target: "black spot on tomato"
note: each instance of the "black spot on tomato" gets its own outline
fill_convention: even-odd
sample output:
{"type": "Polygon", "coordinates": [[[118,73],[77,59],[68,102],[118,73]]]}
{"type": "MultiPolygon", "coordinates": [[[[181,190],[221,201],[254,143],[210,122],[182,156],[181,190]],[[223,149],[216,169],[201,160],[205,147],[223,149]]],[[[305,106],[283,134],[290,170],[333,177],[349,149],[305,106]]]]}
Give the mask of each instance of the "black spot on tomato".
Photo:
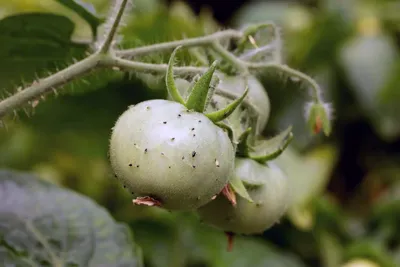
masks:
{"type": "Polygon", "coordinates": [[[136,165],[137,168],[139,168],[139,165],[136,165]]]}
{"type": "Polygon", "coordinates": [[[147,148],[143,151],[146,153],[147,153],[148,149],[147,148]]]}
{"type": "Polygon", "coordinates": [[[130,168],[132,165],[133,164],[129,164],[130,168]]]}
{"type": "Polygon", "coordinates": [[[167,121],[164,121],[163,124],[167,124],[167,121]]]}
{"type": "Polygon", "coordinates": [[[191,128],[191,131],[194,131],[195,129],[196,128],[191,128]]]}
{"type": "Polygon", "coordinates": [[[193,151],[192,153],[192,157],[195,157],[196,155],[196,151],[193,151]]]}

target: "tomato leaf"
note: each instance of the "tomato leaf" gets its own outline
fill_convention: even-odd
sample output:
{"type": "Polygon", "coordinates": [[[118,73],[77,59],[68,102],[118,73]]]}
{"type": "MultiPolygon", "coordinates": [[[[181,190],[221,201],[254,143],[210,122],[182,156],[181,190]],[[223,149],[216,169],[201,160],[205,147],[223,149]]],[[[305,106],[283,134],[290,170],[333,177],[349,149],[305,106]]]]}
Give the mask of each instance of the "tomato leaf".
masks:
{"type": "Polygon", "coordinates": [[[13,15],[0,20],[0,44],[0,59],[1,63],[0,70],[0,88],[8,89],[12,86],[16,86],[20,85],[21,81],[30,82],[38,76],[42,75],[47,75],[47,72],[53,72],[67,61],[75,57],[82,57],[87,48],[87,45],[72,43],[71,38],[74,28],[73,22],[66,17],[53,14],[39,13],[31,13],[29,14],[13,15]]]}
{"type": "MultiPolygon", "coordinates": [[[[10,16],[0,20],[0,44],[0,60],[2,63],[0,67],[0,92],[5,90],[9,93],[21,86],[22,88],[36,79],[47,76],[74,63],[74,61],[84,58],[89,48],[89,44],[76,43],[70,40],[75,27],[73,22],[69,19],[63,16],[47,13],[30,13],[10,16]]],[[[85,92],[103,87],[111,81],[122,78],[124,73],[111,70],[100,70],[82,79],[75,80],[63,87],[65,93],[80,93],[85,92]]]]}
{"type": "Polygon", "coordinates": [[[0,171],[0,257],[4,265],[35,266],[142,266],[141,253],[135,246],[127,227],[114,221],[105,209],[99,206],[91,200],[72,191],[58,187],[29,174],[6,171],[0,171]]]}
{"type": "Polygon", "coordinates": [[[72,10],[85,20],[87,21],[91,28],[94,40],[97,36],[97,29],[101,23],[103,23],[105,20],[96,16],[94,7],[88,3],[85,3],[79,0],[56,0],[56,1],[72,10]]]}
{"type": "Polygon", "coordinates": [[[249,152],[249,157],[256,161],[263,162],[277,158],[285,149],[290,143],[293,138],[292,129],[293,128],[290,126],[279,134],[267,140],[257,140],[254,145],[249,152]]]}

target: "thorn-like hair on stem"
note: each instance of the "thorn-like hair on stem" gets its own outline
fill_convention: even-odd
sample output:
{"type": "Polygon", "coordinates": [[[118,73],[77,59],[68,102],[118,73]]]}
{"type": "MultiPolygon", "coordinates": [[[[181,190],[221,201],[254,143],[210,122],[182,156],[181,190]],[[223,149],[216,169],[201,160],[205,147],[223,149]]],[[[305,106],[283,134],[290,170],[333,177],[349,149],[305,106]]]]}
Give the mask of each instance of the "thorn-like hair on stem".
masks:
{"type": "Polygon", "coordinates": [[[99,34],[97,40],[94,44],[95,51],[99,51],[105,45],[107,45],[107,42],[111,42],[110,47],[113,48],[123,39],[118,34],[118,30],[122,27],[126,25],[125,21],[133,7],[132,0],[112,0],[111,3],[109,14],[106,21],[103,26],[103,34],[99,34]]]}

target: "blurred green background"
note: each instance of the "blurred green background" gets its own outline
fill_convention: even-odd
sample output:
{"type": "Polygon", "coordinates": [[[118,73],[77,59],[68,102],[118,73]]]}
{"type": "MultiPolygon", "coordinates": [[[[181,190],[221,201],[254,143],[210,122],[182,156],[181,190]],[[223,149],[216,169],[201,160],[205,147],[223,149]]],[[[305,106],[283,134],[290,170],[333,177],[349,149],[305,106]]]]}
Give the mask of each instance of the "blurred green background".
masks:
{"type": "MultiPolygon", "coordinates": [[[[259,236],[239,237],[232,253],[227,253],[225,235],[202,224],[191,214],[170,213],[158,209],[132,206],[130,196],[113,178],[107,158],[108,141],[110,130],[119,114],[129,105],[151,98],[166,97],[162,79],[149,75],[104,71],[68,86],[55,97],[51,96],[27,106],[24,112],[7,117],[0,132],[0,168],[30,171],[51,182],[68,187],[93,199],[107,208],[116,219],[130,225],[136,242],[143,250],[146,266],[156,267],[283,266],[364,266],[400,266],[400,14],[400,2],[388,0],[231,1],[210,1],[166,2],[159,0],[137,0],[121,35],[123,48],[207,34],[223,27],[240,27],[248,23],[272,20],[280,26],[283,38],[282,56],[287,64],[314,77],[322,86],[325,99],[333,103],[335,117],[333,134],[330,138],[310,136],[303,117],[303,106],[309,94],[298,82],[278,73],[269,72],[259,76],[271,99],[272,116],[265,132],[268,135],[290,124],[294,126],[295,140],[278,161],[288,174],[293,189],[292,200],[288,213],[280,223],[259,236]]],[[[90,22],[56,0],[0,0],[0,93],[5,96],[36,77],[64,66],[76,58],[81,58],[93,36],[90,22]],[[47,20],[39,21],[27,32],[7,31],[11,15],[39,12],[64,16],[47,20]],[[52,27],[57,28],[57,19],[64,28],[54,33],[52,27]]],[[[109,1],[105,0],[77,1],[100,17],[107,14],[109,1]]],[[[143,59],[151,61],[168,59],[168,54],[143,59]]],[[[191,56],[184,58],[191,63],[191,56]]]]}

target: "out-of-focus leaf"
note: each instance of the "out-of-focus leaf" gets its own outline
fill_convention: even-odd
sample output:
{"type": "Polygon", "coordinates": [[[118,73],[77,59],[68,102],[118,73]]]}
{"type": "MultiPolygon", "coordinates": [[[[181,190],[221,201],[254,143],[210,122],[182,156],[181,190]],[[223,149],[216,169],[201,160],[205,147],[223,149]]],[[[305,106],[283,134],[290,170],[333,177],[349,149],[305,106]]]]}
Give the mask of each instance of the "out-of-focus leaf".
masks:
{"type": "MultiPolygon", "coordinates": [[[[73,32],[75,25],[66,17],[48,13],[30,13],[7,17],[0,21],[0,41],[3,45],[0,48],[0,60],[3,63],[0,68],[0,92],[6,92],[10,93],[39,78],[46,77],[50,74],[64,68],[85,57],[85,55],[89,48],[89,44],[76,43],[70,40],[73,32]]],[[[114,70],[98,70],[87,76],[72,81],[63,87],[60,92],[68,94],[78,94],[101,88],[113,81],[121,80],[125,73],[114,70]]]]}
{"type": "Polygon", "coordinates": [[[54,71],[58,68],[64,67],[68,61],[72,61],[72,58],[81,58],[87,49],[86,45],[71,42],[71,36],[74,29],[74,24],[67,17],[52,14],[42,13],[28,13],[30,14],[13,15],[0,20],[0,44],[0,60],[2,63],[0,69],[0,90],[6,90],[10,92],[17,87],[21,85],[21,81],[30,82],[36,78],[54,71]]]}
{"type": "Polygon", "coordinates": [[[80,0],[56,0],[56,1],[65,6],[69,8],[75,12],[88,22],[87,23],[91,26],[91,27],[92,32],[94,40],[97,36],[97,29],[99,26],[104,20],[96,16],[96,12],[94,8],[90,3],[84,2],[80,0]]]}
{"type": "Polygon", "coordinates": [[[358,259],[353,259],[349,261],[342,265],[340,266],[343,267],[381,267],[376,263],[372,261],[366,259],[360,258],[356,258],[358,259]]]}
{"type": "Polygon", "coordinates": [[[379,94],[379,101],[382,107],[393,116],[398,116],[400,113],[400,106],[397,104],[400,103],[400,74],[399,76],[400,70],[400,55],[397,59],[395,66],[389,74],[389,78],[387,79],[386,83],[382,89],[379,94]]]}
{"type": "Polygon", "coordinates": [[[289,217],[299,228],[310,229],[314,222],[312,211],[307,208],[311,201],[322,193],[326,186],[334,165],[337,159],[337,149],[332,146],[324,146],[318,147],[305,156],[300,156],[294,149],[289,146],[275,161],[286,173],[290,181],[291,191],[291,200],[288,212],[289,217]]]}
{"type": "Polygon", "coordinates": [[[388,81],[396,66],[396,62],[399,60],[400,54],[390,36],[378,32],[374,34],[364,35],[359,34],[345,43],[340,52],[339,59],[349,82],[360,105],[371,121],[379,135],[386,140],[392,140],[400,134],[400,122],[398,114],[392,114],[386,110],[385,105],[380,102],[380,95],[388,81]]]}
{"type": "Polygon", "coordinates": [[[332,234],[325,231],[321,231],[318,236],[319,245],[321,256],[322,266],[327,267],[335,267],[339,266],[342,261],[342,246],[339,241],[337,237],[332,234]]]}
{"type": "Polygon", "coordinates": [[[187,252],[189,256],[188,262],[191,262],[211,267],[235,267],[250,266],[258,267],[265,266],[290,267],[305,266],[296,256],[289,253],[282,252],[266,242],[249,237],[235,236],[233,250],[230,252],[227,251],[227,239],[224,233],[204,225],[200,225],[192,218],[182,219],[185,223],[185,230],[184,241],[187,246],[187,252]]]}
{"type": "Polygon", "coordinates": [[[280,25],[284,24],[285,14],[290,8],[292,4],[289,4],[289,1],[258,1],[245,4],[234,16],[234,22],[235,26],[239,27],[247,24],[264,22],[267,21],[272,21],[280,25]]]}
{"type": "Polygon", "coordinates": [[[346,248],[345,252],[345,256],[348,260],[353,259],[362,258],[371,260],[376,263],[381,267],[394,267],[398,266],[387,250],[379,244],[366,240],[358,240],[346,248]]]}
{"type": "Polygon", "coordinates": [[[400,169],[398,172],[393,174],[394,178],[398,180],[392,183],[388,189],[376,200],[372,208],[372,219],[376,221],[392,221],[398,227],[400,227],[398,218],[392,214],[400,214],[400,169]]]}
{"type": "Polygon", "coordinates": [[[185,255],[182,250],[183,246],[179,237],[179,230],[172,225],[164,222],[149,219],[147,220],[138,220],[131,225],[135,231],[135,240],[143,250],[143,253],[146,264],[150,267],[185,267],[185,255]]]}
{"type": "Polygon", "coordinates": [[[235,267],[250,266],[255,267],[274,266],[281,267],[301,267],[305,266],[296,256],[290,253],[284,252],[275,248],[267,242],[249,237],[235,236],[234,242],[233,251],[227,252],[227,240],[224,233],[208,226],[199,224],[198,219],[191,214],[185,213],[170,214],[168,220],[164,215],[158,219],[154,218],[140,219],[133,223],[132,226],[135,232],[135,239],[139,245],[143,248],[145,260],[149,267],[178,267],[182,266],[235,267]]]}
{"type": "Polygon", "coordinates": [[[137,266],[142,266],[140,252],[133,243],[128,228],[124,225],[116,223],[108,213],[91,200],[72,191],[58,187],[43,181],[32,175],[7,171],[0,171],[0,257],[4,265],[31,266],[137,266]]]}

